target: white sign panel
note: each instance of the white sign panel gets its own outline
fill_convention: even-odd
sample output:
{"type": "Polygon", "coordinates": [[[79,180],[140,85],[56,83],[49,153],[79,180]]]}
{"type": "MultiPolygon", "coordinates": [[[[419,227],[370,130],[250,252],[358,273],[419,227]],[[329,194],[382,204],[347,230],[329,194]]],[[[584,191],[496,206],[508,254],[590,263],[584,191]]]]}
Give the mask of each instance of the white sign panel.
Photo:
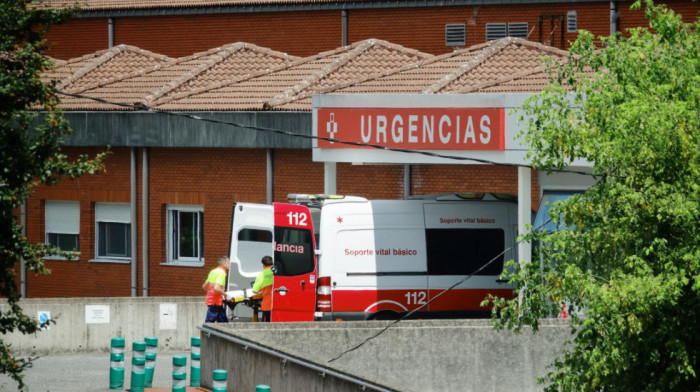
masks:
{"type": "Polygon", "coordinates": [[[85,324],[95,324],[110,323],[110,309],[109,305],[85,305],[85,324]]]}
{"type": "Polygon", "coordinates": [[[160,303],[160,330],[173,330],[177,328],[177,304],[173,303],[160,303]]]}

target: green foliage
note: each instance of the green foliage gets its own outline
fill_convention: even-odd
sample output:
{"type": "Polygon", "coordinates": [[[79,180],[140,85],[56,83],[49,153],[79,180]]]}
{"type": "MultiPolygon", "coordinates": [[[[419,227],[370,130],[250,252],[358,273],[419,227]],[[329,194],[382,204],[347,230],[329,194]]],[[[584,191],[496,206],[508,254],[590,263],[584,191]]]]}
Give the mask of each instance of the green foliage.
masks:
{"type": "MultiPolygon", "coordinates": [[[[71,15],[74,9],[57,11],[41,9],[37,2],[22,0],[3,0],[0,4],[0,296],[7,298],[10,310],[0,313],[0,333],[5,334],[17,331],[26,334],[36,333],[42,325],[23,313],[18,303],[19,297],[15,276],[19,259],[24,258],[27,269],[38,274],[48,274],[41,258],[47,254],[62,254],[59,249],[52,248],[44,244],[31,243],[22,233],[22,228],[14,215],[27,199],[33,187],[41,183],[52,185],[62,178],[75,178],[85,173],[94,173],[103,170],[103,153],[92,159],[82,155],[75,161],[69,161],[61,151],[61,143],[70,132],[67,122],[57,108],[59,101],[53,90],[53,86],[42,81],[40,74],[52,66],[51,61],[43,55],[42,28],[64,21],[71,15]]],[[[0,340],[0,371],[7,374],[17,381],[20,389],[26,388],[22,378],[22,371],[31,364],[29,360],[14,358],[9,346],[0,340]]]]}
{"type": "Polygon", "coordinates": [[[500,328],[520,328],[528,324],[537,330],[538,320],[558,313],[562,303],[569,303],[574,341],[541,381],[548,391],[699,391],[698,352],[700,345],[700,144],[700,71],[698,23],[685,24],[671,11],[648,2],[644,4],[651,28],[631,29],[629,39],[619,36],[603,39],[604,49],[594,48],[592,35],[582,31],[566,64],[557,68],[551,88],[527,101],[528,128],[521,136],[532,146],[529,156],[535,169],[544,171],[561,170],[581,159],[590,163],[597,183],[584,194],[559,203],[550,213],[553,220],[563,219],[573,229],[550,233],[534,231],[526,237],[536,244],[533,264],[511,263],[520,298],[513,300],[489,298],[500,309],[493,322],[500,328]]]}

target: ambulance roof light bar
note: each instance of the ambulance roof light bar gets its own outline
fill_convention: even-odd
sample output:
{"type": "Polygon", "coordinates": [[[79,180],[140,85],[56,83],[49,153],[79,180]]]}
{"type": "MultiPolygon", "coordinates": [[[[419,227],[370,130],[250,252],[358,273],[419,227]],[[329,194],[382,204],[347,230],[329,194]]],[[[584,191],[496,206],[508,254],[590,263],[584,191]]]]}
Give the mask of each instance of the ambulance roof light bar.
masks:
{"type": "Polygon", "coordinates": [[[316,194],[315,195],[309,194],[288,194],[287,198],[290,203],[301,204],[305,203],[318,204],[322,204],[326,200],[333,200],[342,199],[346,196],[340,195],[316,194]]]}

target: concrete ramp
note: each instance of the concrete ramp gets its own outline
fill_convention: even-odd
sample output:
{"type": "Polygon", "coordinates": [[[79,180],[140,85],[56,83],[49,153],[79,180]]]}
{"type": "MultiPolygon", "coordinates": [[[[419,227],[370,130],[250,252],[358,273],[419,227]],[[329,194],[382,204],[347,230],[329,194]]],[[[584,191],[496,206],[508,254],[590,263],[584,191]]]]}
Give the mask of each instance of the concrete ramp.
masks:
{"type": "Polygon", "coordinates": [[[228,389],[236,391],[255,390],[255,385],[266,384],[275,392],[317,391],[324,392],[368,390],[425,392],[430,391],[539,391],[535,378],[546,374],[546,368],[559,354],[565,342],[572,338],[566,320],[544,320],[537,335],[527,329],[517,334],[510,331],[495,331],[488,320],[415,320],[396,323],[377,336],[391,321],[287,323],[246,323],[206,324],[202,325],[202,385],[210,388],[213,369],[225,369],[228,373],[228,389]]]}

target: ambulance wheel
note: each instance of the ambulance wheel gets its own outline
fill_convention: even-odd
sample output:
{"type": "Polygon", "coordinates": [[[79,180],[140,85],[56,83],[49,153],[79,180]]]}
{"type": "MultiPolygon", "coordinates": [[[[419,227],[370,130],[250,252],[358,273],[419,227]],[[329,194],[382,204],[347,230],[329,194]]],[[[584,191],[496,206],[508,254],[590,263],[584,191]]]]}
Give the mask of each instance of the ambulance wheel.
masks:
{"type": "Polygon", "coordinates": [[[373,320],[395,320],[399,319],[399,315],[395,312],[391,311],[380,311],[372,316],[370,319],[373,320]]]}

